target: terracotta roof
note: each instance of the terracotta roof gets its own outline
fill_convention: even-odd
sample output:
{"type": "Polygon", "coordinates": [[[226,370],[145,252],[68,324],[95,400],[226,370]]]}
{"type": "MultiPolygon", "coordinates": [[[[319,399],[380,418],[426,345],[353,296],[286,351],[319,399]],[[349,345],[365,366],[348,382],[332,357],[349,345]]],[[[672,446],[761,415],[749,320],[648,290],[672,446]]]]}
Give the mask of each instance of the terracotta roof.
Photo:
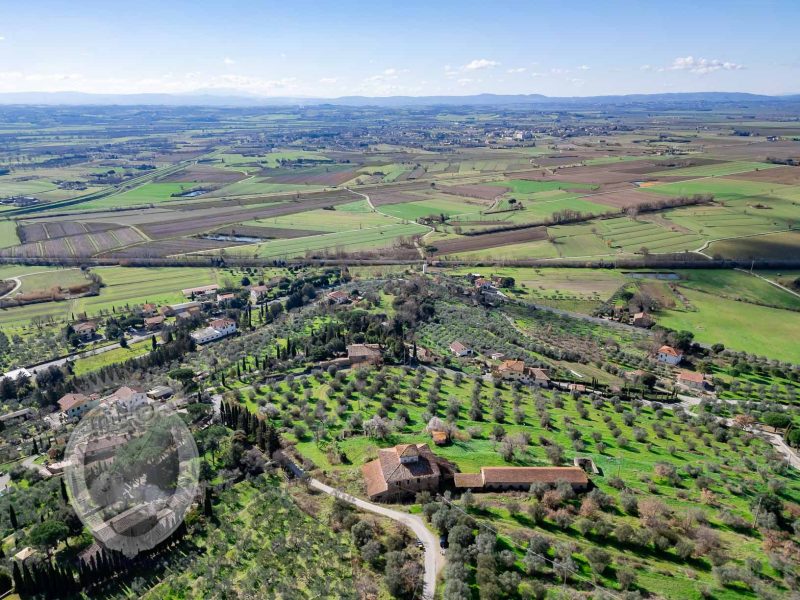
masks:
{"type": "Polygon", "coordinates": [[[546,372],[541,368],[535,367],[531,368],[531,372],[535,379],[540,380],[548,381],[550,380],[546,372]]]}
{"type": "Polygon", "coordinates": [[[347,346],[348,358],[364,357],[369,358],[375,358],[382,356],[379,344],[352,344],[347,346]]]}
{"type": "Polygon", "coordinates": [[[361,470],[366,483],[367,493],[369,497],[384,492],[388,489],[388,485],[383,475],[380,460],[373,460],[362,466],[361,470]]]}
{"type": "Polygon", "coordinates": [[[350,298],[348,294],[342,291],[337,290],[333,292],[329,293],[327,297],[331,299],[345,299],[350,298]]]}
{"type": "Polygon", "coordinates": [[[525,369],[525,363],[520,360],[504,360],[498,368],[499,371],[504,372],[524,373],[525,369]]]}
{"type": "Polygon", "coordinates": [[[146,318],[144,320],[145,325],[159,324],[164,322],[165,318],[164,316],[156,316],[152,317],[146,318]]]}
{"type": "Polygon", "coordinates": [[[96,330],[96,324],[90,321],[88,322],[83,322],[73,325],[73,329],[76,333],[85,330],[96,330]]]}
{"type": "Polygon", "coordinates": [[[70,393],[63,396],[58,401],[60,409],[65,412],[72,408],[83,404],[89,400],[88,396],[78,393],[70,393]]]}
{"type": "Polygon", "coordinates": [[[479,488],[483,486],[482,478],[480,473],[454,473],[454,483],[457,488],[479,488]]]}
{"type": "Polygon", "coordinates": [[[447,441],[448,437],[446,432],[442,431],[435,430],[431,432],[432,439],[437,443],[443,443],[447,441]]]}
{"type": "Polygon", "coordinates": [[[454,479],[456,487],[480,487],[491,484],[499,485],[506,484],[530,484],[537,482],[554,484],[560,481],[564,481],[574,484],[588,484],[588,478],[585,472],[577,467],[482,467],[479,474],[456,474],[454,479]]]}
{"type": "Polygon", "coordinates": [[[659,348],[658,353],[663,354],[674,356],[682,356],[682,352],[668,345],[664,345],[659,348]]]}
{"type": "Polygon", "coordinates": [[[689,371],[682,371],[678,376],[678,380],[688,381],[696,383],[702,383],[706,380],[702,373],[689,371]]]}
{"type": "Polygon", "coordinates": [[[368,495],[372,496],[388,490],[389,483],[396,483],[422,477],[440,477],[440,470],[437,461],[427,444],[404,444],[379,450],[379,458],[362,466],[362,473],[366,482],[368,495]],[[400,461],[401,456],[407,457],[418,455],[418,461],[404,463],[400,461]]]}
{"type": "Polygon", "coordinates": [[[221,318],[210,321],[210,326],[215,329],[220,329],[228,327],[231,325],[235,325],[235,321],[229,318],[221,318]]]}
{"type": "Polygon", "coordinates": [[[219,285],[215,284],[210,285],[202,286],[191,288],[183,289],[181,293],[185,296],[189,296],[193,293],[205,293],[219,289],[219,285]]]}
{"type": "Polygon", "coordinates": [[[461,353],[469,349],[459,341],[455,341],[450,344],[450,350],[457,353],[461,353]]]}
{"type": "Polygon", "coordinates": [[[269,288],[265,285],[258,285],[256,286],[252,286],[250,289],[252,295],[253,291],[254,293],[259,294],[264,294],[268,292],[269,288]]]}

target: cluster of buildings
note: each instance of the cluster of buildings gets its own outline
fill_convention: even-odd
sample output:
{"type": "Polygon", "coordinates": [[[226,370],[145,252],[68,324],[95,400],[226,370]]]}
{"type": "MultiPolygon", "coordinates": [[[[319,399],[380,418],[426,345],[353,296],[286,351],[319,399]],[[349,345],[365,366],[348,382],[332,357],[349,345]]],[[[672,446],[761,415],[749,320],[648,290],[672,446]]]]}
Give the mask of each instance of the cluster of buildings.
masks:
{"type": "Polygon", "coordinates": [[[576,492],[585,492],[592,486],[586,472],[580,466],[556,467],[481,467],[478,473],[459,473],[452,463],[434,454],[427,444],[400,444],[395,447],[379,449],[378,458],[365,464],[361,469],[368,497],[373,501],[390,502],[406,500],[423,491],[436,492],[446,487],[452,487],[463,490],[484,491],[498,491],[527,490],[535,483],[554,485],[565,482],[571,485],[576,492]]]}
{"type": "Polygon", "coordinates": [[[493,377],[504,380],[517,381],[528,384],[534,384],[543,387],[548,387],[550,384],[550,379],[545,370],[538,367],[530,367],[520,360],[504,360],[500,365],[493,370],[493,377]]]}
{"type": "Polygon", "coordinates": [[[86,395],[79,393],[67,393],[58,400],[59,409],[68,420],[78,419],[95,407],[102,404],[116,403],[125,406],[129,411],[148,402],[148,394],[134,388],[125,386],[106,396],[101,396],[97,394],[86,395]]]}

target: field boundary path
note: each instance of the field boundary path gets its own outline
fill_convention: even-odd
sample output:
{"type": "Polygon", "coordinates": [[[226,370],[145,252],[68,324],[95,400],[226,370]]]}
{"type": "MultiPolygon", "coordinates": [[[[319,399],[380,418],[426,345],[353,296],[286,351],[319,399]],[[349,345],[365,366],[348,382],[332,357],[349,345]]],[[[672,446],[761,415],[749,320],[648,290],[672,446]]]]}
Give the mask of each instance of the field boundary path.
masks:
{"type": "MultiPolygon", "coordinates": [[[[426,600],[434,600],[437,575],[444,565],[445,559],[437,550],[437,538],[427,527],[421,517],[407,513],[400,512],[353,496],[330,486],[314,478],[309,477],[307,481],[312,488],[339,499],[360,509],[389,518],[411,529],[423,545],[425,551],[423,592],[421,597],[426,600]]],[[[302,478],[307,474],[284,453],[285,464],[295,477],[302,478]]]]}
{"type": "Polygon", "coordinates": [[[772,285],[799,298],[800,298],[800,293],[797,292],[777,282],[762,276],[754,272],[739,268],[735,268],[734,270],[748,274],[764,281],[771,285],[772,285]]]}
{"type": "MultiPolygon", "coordinates": [[[[346,190],[361,197],[366,200],[369,207],[375,212],[382,215],[387,216],[399,221],[404,222],[408,221],[408,219],[404,219],[378,210],[372,202],[370,197],[367,194],[353,190],[348,187],[346,190]]],[[[414,243],[418,253],[422,259],[426,259],[424,250],[420,245],[415,237],[414,243]]],[[[428,231],[421,237],[423,238],[435,231],[434,227],[427,225],[422,225],[428,228],[428,231]]]]}

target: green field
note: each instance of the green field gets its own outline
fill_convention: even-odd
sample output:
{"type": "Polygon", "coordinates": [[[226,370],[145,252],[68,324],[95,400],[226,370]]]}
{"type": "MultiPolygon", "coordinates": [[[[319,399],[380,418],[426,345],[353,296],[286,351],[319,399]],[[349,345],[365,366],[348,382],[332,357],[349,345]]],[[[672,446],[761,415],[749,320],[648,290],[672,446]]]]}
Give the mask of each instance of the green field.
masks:
{"type": "MultiPolygon", "coordinates": [[[[729,299],[791,310],[800,311],[800,297],[791,294],[761,279],[739,271],[718,269],[710,270],[699,270],[676,271],[683,277],[679,285],[729,299]]],[[[765,277],[769,278],[770,272],[759,273],[765,277]]]]}
{"type": "Polygon", "coordinates": [[[233,183],[203,195],[202,198],[216,198],[230,196],[243,196],[289,192],[298,191],[311,191],[322,189],[322,186],[296,184],[274,183],[264,178],[253,177],[233,183]]]}
{"type": "Polygon", "coordinates": [[[549,258],[557,258],[558,254],[554,246],[547,240],[527,242],[479,250],[469,251],[459,253],[452,255],[460,259],[485,260],[511,260],[526,259],[549,258]]]}
{"type": "Polygon", "coordinates": [[[558,190],[582,190],[589,191],[597,188],[597,186],[592,184],[552,181],[514,180],[513,179],[499,182],[492,182],[488,184],[503,187],[510,188],[506,195],[532,195],[537,193],[558,190]]]}
{"type": "Polygon", "coordinates": [[[790,186],[767,182],[758,182],[734,179],[714,178],[707,178],[649,186],[643,189],[649,192],[654,192],[671,196],[691,196],[699,194],[713,194],[716,200],[736,200],[753,196],[759,196],[789,190],[790,186]]]}
{"type": "Polygon", "coordinates": [[[325,210],[321,209],[273,218],[248,221],[243,224],[270,227],[328,232],[343,232],[397,224],[396,219],[376,212],[365,212],[361,209],[369,210],[365,201],[359,201],[343,206],[348,208],[336,207],[336,210],[325,210]]]}
{"type": "Polygon", "coordinates": [[[151,343],[149,340],[132,344],[127,348],[118,348],[84,358],[79,359],[72,362],[73,370],[74,375],[79,376],[95,371],[103,367],[118,363],[147,354],[151,349],[151,343]]]}
{"type": "Polygon", "coordinates": [[[729,175],[739,173],[776,168],[778,165],[768,163],[739,161],[707,165],[664,170],[648,174],[655,177],[670,176],[713,177],[729,175]]]}
{"type": "Polygon", "coordinates": [[[4,248],[14,246],[20,243],[19,239],[16,232],[16,222],[14,221],[2,220],[4,221],[0,221],[0,248],[4,248]]]}
{"type": "Polygon", "coordinates": [[[41,193],[57,189],[58,186],[50,181],[42,179],[36,179],[20,180],[16,177],[8,175],[6,176],[0,176],[0,198],[4,198],[25,195],[36,196],[41,193]]]}
{"type": "Polygon", "coordinates": [[[356,251],[387,247],[393,245],[401,238],[407,238],[426,233],[428,228],[414,223],[404,224],[395,222],[391,224],[371,227],[358,230],[351,230],[291,239],[275,240],[253,245],[242,246],[226,249],[226,253],[247,256],[257,256],[261,258],[278,258],[301,257],[308,252],[320,252],[335,253],[341,251],[356,251]]]}
{"type": "MultiPolygon", "coordinates": [[[[173,303],[183,300],[181,289],[214,283],[225,278],[214,269],[206,268],[157,267],[153,268],[106,267],[95,269],[105,283],[98,296],[90,296],[66,301],[41,303],[0,310],[0,327],[18,330],[29,324],[33,318],[45,319],[50,318],[61,321],[72,318],[83,311],[93,316],[103,309],[109,311],[114,307],[118,309],[150,302],[159,303],[173,303]]],[[[63,276],[64,271],[53,270],[51,274],[53,284],[57,283],[63,276]]],[[[8,273],[20,274],[16,269],[7,271],[2,267],[0,273],[8,273]]],[[[27,272],[42,270],[42,267],[27,267],[27,272]]],[[[39,279],[40,285],[47,286],[47,277],[39,279]]]]}
{"type": "Polygon", "coordinates": [[[743,238],[739,239],[716,241],[709,246],[707,253],[711,255],[719,255],[723,257],[734,257],[780,259],[796,256],[800,253],[800,231],[791,231],[743,238]]]}
{"type": "MultiPolygon", "coordinates": [[[[75,285],[86,284],[88,280],[83,272],[78,268],[66,269],[56,271],[38,272],[20,278],[22,284],[18,292],[25,294],[29,293],[49,290],[56,286],[66,288],[75,285]]],[[[35,271],[40,271],[39,267],[31,267],[35,271]]]]}
{"type": "Polygon", "coordinates": [[[171,183],[154,183],[150,182],[120,194],[116,194],[79,204],[81,210],[89,209],[114,208],[166,203],[167,202],[186,199],[173,196],[173,194],[179,194],[197,187],[202,187],[203,184],[171,183]]]}
{"type": "Polygon", "coordinates": [[[800,313],[741,302],[724,298],[718,295],[684,288],[683,292],[695,310],[678,309],[662,311],[657,314],[657,323],[676,330],[688,330],[694,332],[696,341],[708,344],[721,343],[729,348],[798,364],[800,360],[800,346],[797,342],[800,337],[800,313]]]}
{"type": "Polygon", "coordinates": [[[392,204],[379,207],[380,212],[392,215],[402,219],[415,220],[421,217],[444,215],[448,217],[455,215],[469,214],[477,220],[481,218],[479,212],[481,207],[471,204],[445,199],[435,199],[437,200],[411,202],[400,204],[392,204]]]}

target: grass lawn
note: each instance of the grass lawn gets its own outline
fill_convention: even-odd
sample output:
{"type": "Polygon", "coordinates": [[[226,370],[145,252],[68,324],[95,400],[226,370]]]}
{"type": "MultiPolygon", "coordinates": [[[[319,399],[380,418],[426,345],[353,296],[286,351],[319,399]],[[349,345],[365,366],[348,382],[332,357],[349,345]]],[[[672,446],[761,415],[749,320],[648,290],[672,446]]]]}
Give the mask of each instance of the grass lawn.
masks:
{"type": "MultiPolygon", "coordinates": [[[[791,310],[800,310],[800,298],[789,293],[758,278],[739,271],[716,269],[712,270],[698,270],[676,271],[682,275],[681,287],[687,287],[711,294],[717,294],[731,300],[737,300],[791,310]]],[[[770,276],[761,274],[766,277],[770,276]]]]}
{"type": "Polygon", "coordinates": [[[688,330],[694,332],[697,341],[709,344],[723,343],[727,348],[800,364],[800,346],[797,342],[800,337],[800,313],[741,302],[684,287],[682,291],[696,310],[692,311],[678,309],[662,311],[657,314],[657,323],[676,330],[688,330]]]}
{"type": "Polygon", "coordinates": [[[16,222],[14,221],[4,220],[0,222],[0,248],[4,248],[14,246],[20,243],[16,230],[16,222]]]}
{"type": "MultiPolygon", "coordinates": [[[[65,269],[49,271],[41,273],[30,274],[20,278],[22,283],[19,293],[28,293],[49,290],[56,286],[66,288],[75,285],[87,284],[88,280],[86,276],[78,267],[74,269],[65,269]]],[[[33,270],[38,271],[38,266],[33,270]]]]}
{"type": "Polygon", "coordinates": [[[73,362],[73,375],[80,376],[109,365],[123,362],[129,359],[145,355],[150,352],[152,342],[148,340],[132,344],[127,348],[119,348],[88,357],[79,359],[73,362]]]}

